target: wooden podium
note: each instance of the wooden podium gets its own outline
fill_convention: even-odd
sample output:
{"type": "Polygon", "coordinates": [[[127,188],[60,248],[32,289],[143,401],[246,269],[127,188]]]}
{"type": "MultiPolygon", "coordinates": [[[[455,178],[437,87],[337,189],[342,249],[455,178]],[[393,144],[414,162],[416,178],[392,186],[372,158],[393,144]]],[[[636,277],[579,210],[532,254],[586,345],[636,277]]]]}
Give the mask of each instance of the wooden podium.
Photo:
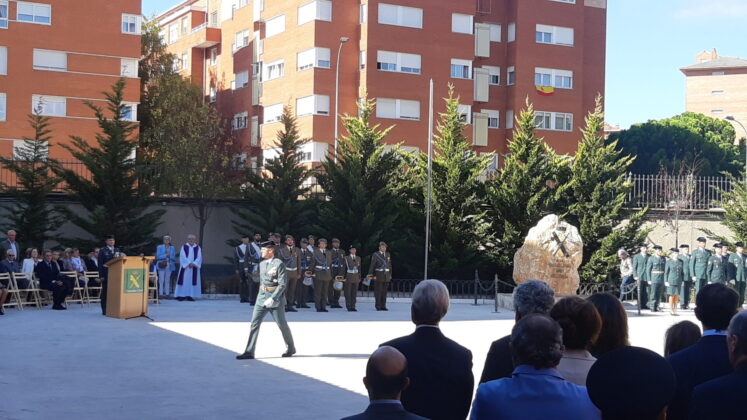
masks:
{"type": "Polygon", "coordinates": [[[104,265],[108,268],[108,287],[106,309],[106,316],[120,319],[137,317],[148,314],[148,294],[149,278],[148,274],[150,265],[155,258],[151,256],[125,256],[112,259],[104,265]]]}

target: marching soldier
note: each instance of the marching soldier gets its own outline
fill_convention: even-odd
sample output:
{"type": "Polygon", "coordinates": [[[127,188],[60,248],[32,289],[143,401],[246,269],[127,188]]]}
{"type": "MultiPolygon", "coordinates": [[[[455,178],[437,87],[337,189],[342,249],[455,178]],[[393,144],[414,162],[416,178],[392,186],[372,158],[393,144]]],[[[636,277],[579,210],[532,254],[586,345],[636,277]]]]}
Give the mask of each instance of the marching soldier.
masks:
{"type": "Polygon", "coordinates": [[[287,274],[283,263],[275,257],[275,243],[270,240],[261,244],[261,255],[263,259],[259,265],[260,289],[252,317],[249,337],[246,350],[235,358],[240,360],[247,359],[254,359],[254,355],[260,326],[266,314],[270,313],[280,329],[287,348],[286,352],[281,357],[291,357],[296,352],[291,332],[285,318],[285,313],[287,282],[287,274]]]}
{"type": "Polygon", "coordinates": [[[240,244],[234,248],[234,257],[235,271],[238,276],[240,281],[239,285],[240,299],[240,303],[247,303],[250,301],[249,284],[251,281],[249,270],[251,266],[247,264],[247,255],[250,250],[249,239],[249,234],[242,235],[241,244],[240,244]]]}
{"type": "Polygon", "coordinates": [[[330,284],[332,278],[331,273],[332,258],[331,254],[327,249],[327,240],[322,237],[319,241],[318,248],[314,249],[313,256],[314,272],[315,276],[314,283],[314,296],[316,312],[329,312],[326,308],[330,284]]]}
{"type": "Polygon", "coordinates": [[[693,279],[690,270],[690,262],[691,258],[689,249],[689,245],[683,243],[680,247],[679,259],[683,262],[683,282],[680,288],[680,309],[689,309],[690,298],[693,284],[693,279]]]}
{"type": "Polygon", "coordinates": [[[706,239],[702,237],[697,238],[698,248],[692,253],[692,257],[690,259],[690,266],[689,273],[696,288],[696,293],[700,291],[707,283],[707,274],[706,274],[708,262],[711,256],[710,252],[706,248],[706,239]]]}
{"type": "Polygon", "coordinates": [[[288,279],[287,295],[290,299],[287,299],[286,312],[297,312],[293,305],[296,294],[296,290],[300,274],[298,270],[300,265],[299,252],[298,248],[295,247],[295,241],[293,235],[285,235],[285,244],[278,248],[278,253],[285,266],[288,279]]]}
{"type": "Polygon", "coordinates": [[[310,287],[304,283],[307,277],[310,278],[313,274],[313,257],[312,252],[307,249],[308,243],[307,239],[302,238],[300,243],[299,256],[300,275],[304,277],[299,277],[299,282],[296,287],[296,293],[295,300],[297,308],[310,308],[307,304],[310,291],[310,287]]]}
{"type": "Polygon", "coordinates": [[[647,306],[648,300],[646,270],[646,266],[649,256],[645,242],[639,246],[640,252],[633,257],[633,270],[634,280],[638,283],[640,297],[638,306],[644,310],[647,306]]]}
{"type": "Polygon", "coordinates": [[[344,257],[346,276],[346,281],[344,287],[344,293],[347,310],[353,312],[357,311],[356,306],[358,285],[361,281],[361,258],[356,255],[356,248],[351,245],[349,249],[349,255],[344,257]]]}
{"type": "Polygon", "coordinates": [[[667,292],[671,315],[678,316],[677,311],[680,289],[684,279],[685,272],[684,268],[685,264],[679,257],[678,248],[670,248],[670,259],[666,262],[664,278],[665,278],[665,285],[667,288],[667,292]]]}
{"type": "Polygon", "coordinates": [[[253,242],[250,243],[250,248],[247,259],[244,261],[247,265],[249,276],[249,301],[250,305],[254,306],[256,301],[259,290],[259,265],[262,259],[261,254],[261,234],[255,232],[253,242]]]}
{"type": "Polygon", "coordinates": [[[725,265],[722,256],[722,248],[720,243],[716,243],[714,246],[715,255],[710,256],[707,263],[706,274],[708,284],[715,283],[719,283],[724,284],[726,281],[726,276],[725,265]]]}
{"type": "MultiPolygon", "coordinates": [[[[330,252],[332,260],[332,278],[336,280],[339,276],[345,279],[344,259],[345,255],[344,250],[340,249],[340,240],[336,238],[332,238],[332,248],[330,252]]],[[[329,296],[329,301],[331,308],[342,308],[339,302],[342,291],[340,290],[335,290],[334,287],[330,287],[329,296]]]]}
{"type": "Polygon", "coordinates": [[[735,272],[734,277],[730,278],[730,282],[736,290],[739,296],[739,305],[741,306],[744,302],[746,281],[745,270],[745,266],[747,263],[747,256],[744,255],[744,242],[738,242],[735,244],[736,248],[736,253],[731,254],[730,258],[735,267],[735,272]]]}
{"type": "Polygon", "coordinates": [[[662,254],[662,247],[657,245],[658,246],[654,246],[654,254],[648,260],[646,266],[646,275],[650,290],[650,295],[649,308],[654,312],[658,312],[664,285],[664,278],[666,261],[662,254]]]}
{"type": "Polygon", "coordinates": [[[392,268],[391,257],[387,250],[387,244],[384,242],[379,242],[379,250],[372,255],[368,275],[373,276],[374,284],[375,305],[376,311],[388,311],[386,305],[387,291],[388,285],[391,281],[392,277],[392,268]]]}

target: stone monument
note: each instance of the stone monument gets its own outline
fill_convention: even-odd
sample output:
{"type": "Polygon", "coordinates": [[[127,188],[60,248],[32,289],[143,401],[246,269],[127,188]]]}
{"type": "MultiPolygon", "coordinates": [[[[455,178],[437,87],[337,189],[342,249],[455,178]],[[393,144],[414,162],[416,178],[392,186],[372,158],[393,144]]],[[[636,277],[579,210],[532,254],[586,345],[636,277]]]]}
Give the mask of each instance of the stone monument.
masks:
{"type": "Polygon", "coordinates": [[[583,251],[583,242],[577,228],[562,220],[556,215],[552,214],[544,217],[535,227],[530,229],[522,247],[515,253],[514,260],[513,279],[517,285],[531,279],[543,280],[555,291],[556,295],[576,295],[580,281],[578,269],[582,261],[583,251]]]}

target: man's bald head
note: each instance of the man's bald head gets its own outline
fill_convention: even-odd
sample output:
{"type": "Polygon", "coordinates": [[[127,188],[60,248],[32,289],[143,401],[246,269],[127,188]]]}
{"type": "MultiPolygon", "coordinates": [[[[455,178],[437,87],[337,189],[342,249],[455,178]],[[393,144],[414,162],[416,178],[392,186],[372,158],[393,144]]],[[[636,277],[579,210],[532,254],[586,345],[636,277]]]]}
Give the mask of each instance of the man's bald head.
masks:
{"type": "Polygon", "coordinates": [[[404,355],[399,351],[393,347],[387,346],[382,346],[372,353],[368,361],[366,369],[366,376],[364,379],[364,383],[367,389],[371,400],[394,399],[399,399],[402,390],[406,388],[409,384],[409,379],[407,376],[407,361],[404,355]]]}

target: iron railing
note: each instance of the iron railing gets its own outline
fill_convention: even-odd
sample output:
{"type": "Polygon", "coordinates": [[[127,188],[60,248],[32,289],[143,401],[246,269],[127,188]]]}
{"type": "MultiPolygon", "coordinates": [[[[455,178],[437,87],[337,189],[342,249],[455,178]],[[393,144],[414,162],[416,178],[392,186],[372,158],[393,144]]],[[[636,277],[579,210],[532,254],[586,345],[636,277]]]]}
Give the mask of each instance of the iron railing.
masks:
{"type": "Polygon", "coordinates": [[[632,188],[628,196],[626,204],[629,208],[642,208],[647,206],[652,209],[661,210],[678,210],[682,211],[711,210],[721,209],[724,198],[724,192],[730,192],[733,188],[733,180],[727,177],[720,176],[697,177],[689,176],[649,175],[630,173],[627,180],[632,184],[632,188]]]}
{"type": "MultiPolygon", "coordinates": [[[[56,164],[64,169],[71,170],[78,175],[89,181],[92,180],[92,174],[88,168],[81,162],[77,161],[57,161],[56,164]]],[[[18,188],[22,187],[18,183],[18,179],[16,173],[8,169],[6,165],[0,163],[0,185],[6,188],[18,188]]],[[[59,183],[52,192],[57,193],[65,192],[65,187],[63,183],[59,183]]],[[[26,162],[18,162],[21,163],[28,163],[26,162]]]]}

